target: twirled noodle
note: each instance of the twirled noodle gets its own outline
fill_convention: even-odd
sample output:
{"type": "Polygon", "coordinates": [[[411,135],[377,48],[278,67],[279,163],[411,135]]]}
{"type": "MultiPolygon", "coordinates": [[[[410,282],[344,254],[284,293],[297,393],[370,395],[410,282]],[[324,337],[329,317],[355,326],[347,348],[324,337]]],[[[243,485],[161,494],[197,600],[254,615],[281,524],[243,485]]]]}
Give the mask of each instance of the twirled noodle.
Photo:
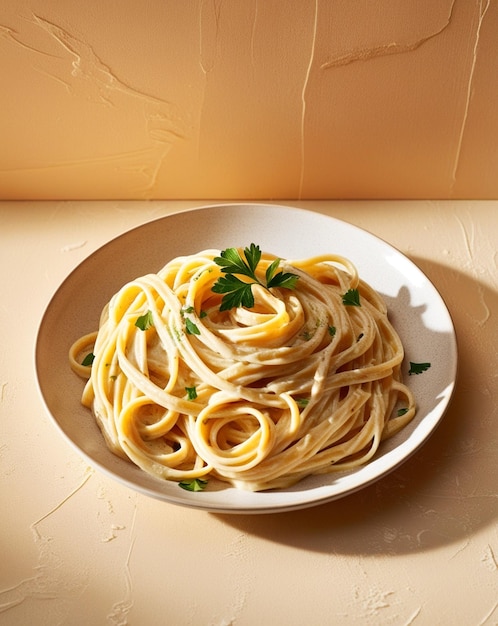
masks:
{"type": "MultiPolygon", "coordinates": [[[[220,312],[221,296],[212,291],[212,286],[223,273],[213,259],[221,254],[219,250],[207,250],[194,255],[175,258],[156,274],[145,275],[126,284],[103,309],[98,332],[79,339],[70,349],[70,363],[76,373],[88,379],[81,402],[92,410],[110,449],[158,478],[179,481],[212,476],[240,488],[255,491],[289,486],[309,475],[353,468],[371,460],[381,441],[406,426],[416,411],[411,391],[403,384],[400,368],[403,357],[402,342],[388,319],[386,307],[377,293],[361,279],[350,260],[333,255],[281,262],[282,269],[300,276],[294,289],[251,287],[255,302],[251,309],[241,307],[220,312]],[[350,290],[358,290],[361,306],[344,305],[343,295],[350,290]],[[153,322],[145,331],[136,325],[137,320],[148,313],[153,322]],[[94,355],[92,366],[81,366],[82,357],[91,351],[94,355]]],[[[256,273],[262,277],[275,256],[264,252],[256,273]]]]}

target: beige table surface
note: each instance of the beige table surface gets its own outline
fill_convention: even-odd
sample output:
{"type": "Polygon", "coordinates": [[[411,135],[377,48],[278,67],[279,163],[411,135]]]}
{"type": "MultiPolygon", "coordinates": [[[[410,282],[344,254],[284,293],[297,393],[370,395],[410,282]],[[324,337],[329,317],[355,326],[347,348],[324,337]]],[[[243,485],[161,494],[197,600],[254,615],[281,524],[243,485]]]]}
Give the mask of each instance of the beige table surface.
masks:
{"type": "Polygon", "coordinates": [[[358,493],[318,507],[287,513],[249,516],[213,514],[175,506],[140,495],[89,467],[57,432],[44,408],[37,387],[34,366],[34,347],[37,328],[49,299],[67,274],[93,251],[113,237],[151,219],[210,202],[6,202],[0,203],[0,339],[0,470],[2,507],[0,541],[0,625],[191,625],[236,626],[356,624],[476,626],[498,624],[498,358],[498,202],[445,201],[385,202],[279,202],[315,210],[353,223],[385,239],[415,261],[442,294],[453,317],[459,343],[459,377],[454,399],[441,425],[425,445],[395,472],[358,493]]]}

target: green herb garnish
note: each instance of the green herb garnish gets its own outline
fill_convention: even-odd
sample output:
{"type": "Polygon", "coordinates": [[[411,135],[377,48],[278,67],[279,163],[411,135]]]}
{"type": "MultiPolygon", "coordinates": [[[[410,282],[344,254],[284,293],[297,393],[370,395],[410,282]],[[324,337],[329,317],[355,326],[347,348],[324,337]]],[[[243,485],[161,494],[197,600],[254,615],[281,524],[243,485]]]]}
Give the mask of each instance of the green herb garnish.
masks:
{"type": "Polygon", "coordinates": [[[155,325],[154,324],[152,313],[149,309],[144,315],[138,317],[134,325],[140,329],[140,330],[145,331],[151,327],[155,325]]]}
{"type": "Polygon", "coordinates": [[[404,415],[408,412],[408,408],[404,407],[406,408],[402,408],[398,409],[397,414],[398,417],[400,417],[404,415]]]}
{"type": "Polygon", "coordinates": [[[194,335],[200,335],[200,331],[198,327],[188,318],[185,321],[187,334],[194,335]]]}
{"type": "Polygon", "coordinates": [[[408,374],[410,375],[414,374],[416,375],[420,374],[424,372],[431,367],[431,363],[427,362],[422,363],[418,363],[410,362],[410,368],[408,374]]]}
{"type": "Polygon", "coordinates": [[[197,394],[196,387],[194,386],[192,387],[185,387],[185,389],[187,393],[188,400],[194,400],[197,398],[197,394]]]}
{"type": "Polygon", "coordinates": [[[361,306],[360,301],[360,295],[358,289],[349,289],[342,297],[342,301],[344,305],[353,306],[361,306]]]}
{"type": "Polygon", "coordinates": [[[328,331],[330,336],[333,337],[335,336],[336,332],[336,327],[334,326],[328,326],[328,331]]]}
{"type": "Polygon", "coordinates": [[[231,248],[221,251],[221,256],[214,258],[215,263],[220,266],[225,276],[220,277],[213,285],[212,292],[224,295],[220,307],[220,311],[230,310],[232,308],[242,306],[251,309],[254,305],[254,298],[251,285],[258,284],[267,289],[275,287],[294,289],[299,276],[295,274],[277,271],[281,259],[275,259],[268,267],[265,274],[266,284],[258,279],[255,272],[261,257],[261,250],[259,246],[251,243],[249,248],[244,249],[244,260],[236,248],[231,248]],[[250,280],[242,280],[237,276],[247,276],[250,280]]]}
{"type": "Polygon", "coordinates": [[[179,486],[185,490],[195,492],[204,490],[208,483],[208,481],[197,478],[191,480],[187,480],[179,482],[179,486]]]}
{"type": "Polygon", "coordinates": [[[90,353],[86,355],[82,362],[82,365],[85,366],[90,366],[92,365],[95,358],[95,355],[92,353],[90,353]]]}

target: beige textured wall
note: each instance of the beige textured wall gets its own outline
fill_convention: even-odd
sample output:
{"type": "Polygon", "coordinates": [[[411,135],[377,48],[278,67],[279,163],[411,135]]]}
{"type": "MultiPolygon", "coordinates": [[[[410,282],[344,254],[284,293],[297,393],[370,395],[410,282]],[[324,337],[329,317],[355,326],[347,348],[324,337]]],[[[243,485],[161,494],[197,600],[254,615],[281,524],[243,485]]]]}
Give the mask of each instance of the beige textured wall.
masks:
{"type": "Polygon", "coordinates": [[[497,198],[498,194],[498,0],[206,0],[87,0],[3,0],[0,6],[0,199],[220,198],[233,199],[408,198],[497,198]]]}

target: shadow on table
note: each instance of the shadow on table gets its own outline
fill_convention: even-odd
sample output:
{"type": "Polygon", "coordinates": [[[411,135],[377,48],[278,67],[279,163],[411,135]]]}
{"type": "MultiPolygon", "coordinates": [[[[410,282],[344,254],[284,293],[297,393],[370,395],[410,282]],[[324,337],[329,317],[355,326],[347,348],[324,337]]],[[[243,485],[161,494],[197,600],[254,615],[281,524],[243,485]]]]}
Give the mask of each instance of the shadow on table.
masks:
{"type": "Polygon", "coordinates": [[[498,370],[496,316],[498,312],[498,293],[471,277],[447,267],[422,259],[414,259],[442,295],[451,313],[457,334],[459,350],[459,370],[456,388],[449,408],[441,423],[424,446],[396,470],[376,483],[342,499],[309,509],[266,515],[214,515],[225,523],[255,536],[301,549],[326,553],[370,555],[418,552],[454,543],[456,555],[471,535],[480,528],[494,523],[498,515],[498,473],[496,469],[498,454],[498,408],[496,404],[496,374],[498,370]]]}

